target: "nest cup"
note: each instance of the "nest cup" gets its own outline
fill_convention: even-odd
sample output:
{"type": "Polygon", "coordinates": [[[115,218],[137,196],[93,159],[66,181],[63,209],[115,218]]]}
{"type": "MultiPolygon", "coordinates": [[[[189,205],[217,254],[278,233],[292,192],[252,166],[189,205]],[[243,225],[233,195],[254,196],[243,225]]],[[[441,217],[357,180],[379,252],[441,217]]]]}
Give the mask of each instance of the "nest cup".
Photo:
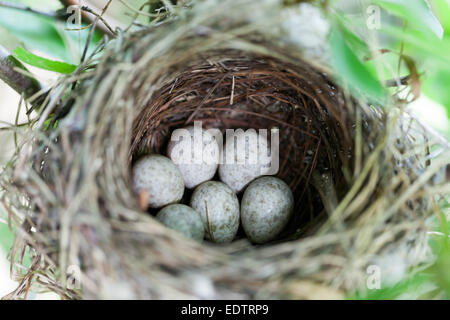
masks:
{"type": "Polygon", "coordinates": [[[167,143],[173,130],[199,122],[204,129],[219,128],[224,134],[226,129],[267,129],[269,142],[272,130],[278,130],[279,140],[279,170],[277,175],[289,185],[294,194],[296,200],[293,219],[284,235],[307,232],[309,227],[316,227],[327,215],[319,192],[329,192],[321,186],[323,176],[329,179],[328,184],[343,192],[348,188],[341,170],[342,165],[351,168],[353,149],[353,130],[344,94],[326,75],[301,60],[294,64],[260,54],[254,54],[237,50],[206,51],[199,57],[190,57],[190,66],[186,67],[185,62],[175,67],[180,69],[176,76],[153,95],[148,105],[143,108],[134,125],[130,156],[134,160],[142,154],[156,153],[165,154],[167,143]]]}
{"type": "Polygon", "coordinates": [[[402,133],[400,146],[393,147],[400,136],[389,131],[391,118],[378,108],[367,104],[365,100],[352,98],[331,79],[330,70],[302,57],[301,50],[287,45],[274,36],[255,31],[272,20],[274,7],[236,0],[233,5],[207,0],[190,14],[154,29],[122,34],[104,48],[102,58],[91,57],[81,67],[96,64],[96,68],[78,77],[67,77],[56,87],[40,121],[59,119],[56,126],[35,129],[39,138],[33,141],[33,150],[22,151],[23,159],[12,168],[10,189],[24,196],[15,200],[11,190],[8,206],[12,215],[25,205],[28,211],[16,240],[12,255],[14,260],[26,246],[32,248],[33,262],[27,273],[20,276],[21,285],[9,298],[24,296],[32,284],[48,288],[64,298],[135,298],[139,299],[190,298],[315,298],[339,298],[365,284],[367,265],[384,250],[423,242],[426,228],[423,221],[430,214],[428,196],[404,195],[426,169],[423,156],[399,157],[398,150],[406,149],[411,141],[402,133]],[[133,161],[145,153],[164,153],[172,130],[191,124],[201,120],[204,128],[278,129],[280,140],[280,168],[277,175],[291,187],[295,200],[294,216],[276,241],[255,247],[243,238],[228,245],[201,244],[188,240],[161,225],[148,213],[140,211],[137,196],[131,191],[130,170],[133,161]],[[259,10],[261,20],[248,21],[251,10],[259,10]],[[68,95],[61,95],[76,83],[75,89],[68,95]],[[39,269],[41,276],[33,277],[39,269]]]}

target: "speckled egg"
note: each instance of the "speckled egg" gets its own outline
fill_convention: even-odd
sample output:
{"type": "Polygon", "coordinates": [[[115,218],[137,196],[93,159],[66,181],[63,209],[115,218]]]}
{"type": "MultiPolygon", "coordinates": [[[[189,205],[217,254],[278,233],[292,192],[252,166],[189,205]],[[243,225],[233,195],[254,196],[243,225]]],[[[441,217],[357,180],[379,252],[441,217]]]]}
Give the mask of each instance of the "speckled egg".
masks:
{"type": "Polygon", "coordinates": [[[132,172],[132,178],[134,191],[138,194],[142,192],[147,192],[148,206],[152,208],[159,208],[172,203],[180,201],[184,192],[184,183],[181,173],[175,164],[168,158],[161,155],[148,155],[140,159],[134,164],[132,172]]]}
{"type": "Polygon", "coordinates": [[[188,206],[181,204],[172,204],[161,209],[157,214],[156,219],[169,228],[177,231],[187,237],[198,241],[202,241],[204,237],[205,232],[203,223],[198,213],[188,206]]]}
{"type": "Polygon", "coordinates": [[[193,209],[199,213],[205,228],[207,238],[217,243],[227,243],[233,240],[238,230],[240,217],[239,208],[239,202],[237,197],[230,188],[221,182],[213,181],[209,181],[201,184],[193,192],[190,204],[193,209]]]}
{"type": "Polygon", "coordinates": [[[185,186],[190,189],[195,187],[201,183],[210,180],[215,174],[218,167],[220,156],[219,147],[214,135],[200,127],[191,126],[183,129],[178,129],[173,132],[168,147],[168,156],[178,167],[184,179],[185,186]]]}
{"type": "Polygon", "coordinates": [[[259,134],[254,130],[236,130],[233,135],[226,136],[225,146],[221,163],[219,167],[219,172],[220,180],[226,184],[236,193],[242,191],[251,181],[260,176],[268,174],[270,170],[271,161],[268,157],[270,154],[268,141],[264,136],[259,134]]]}
{"type": "Polygon", "coordinates": [[[251,242],[261,244],[275,239],[287,224],[292,214],[294,203],[292,192],[287,184],[280,179],[275,177],[266,176],[257,179],[251,183],[244,192],[241,204],[241,222],[244,230],[248,238],[251,242]]]}

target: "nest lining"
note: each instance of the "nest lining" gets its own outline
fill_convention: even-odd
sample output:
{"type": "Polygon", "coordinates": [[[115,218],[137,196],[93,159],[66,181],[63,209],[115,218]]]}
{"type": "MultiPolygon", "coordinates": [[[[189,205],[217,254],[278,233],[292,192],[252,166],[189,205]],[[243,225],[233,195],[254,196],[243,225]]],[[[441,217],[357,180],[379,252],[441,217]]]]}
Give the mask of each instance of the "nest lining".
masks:
{"type": "MultiPolygon", "coordinates": [[[[401,244],[412,237],[419,241],[426,230],[424,222],[430,211],[429,195],[409,192],[406,201],[395,201],[408,193],[426,168],[422,153],[406,157],[399,156],[399,150],[415,143],[403,135],[401,148],[394,143],[399,137],[388,130],[395,122],[379,109],[372,111],[364,103],[346,95],[329,76],[295,54],[289,53],[276,42],[246,35],[240,39],[249,45],[245,48],[206,37],[193,41],[191,33],[167,43],[159,37],[166,33],[140,32],[125,35],[121,44],[107,47],[96,69],[84,81],[68,77],[62,85],[65,89],[77,82],[77,87],[64,101],[71,101],[69,112],[63,112],[56,128],[39,132],[32,151],[12,169],[7,207],[13,216],[25,206],[28,211],[12,252],[13,260],[26,246],[33,249],[33,264],[21,279],[21,285],[10,297],[24,296],[32,282],[58,293],[64,298],[283,298],[308,297],[308,293],[298,288],[313,288],[338,293],[339,297],[365,283],[365,268],[374,256],[389,246],[401,244]],[[142,153],[152,152],[163,153],[171,130],[189,124],[200,119],[206,127],[224,128],[278,128],[280,132],[280,177],[289,184],[295,195],[295,217],[277,242],[262,246],[252,246],[244,239],[226,246],[193,243],[159,224],[150,215],[139,210],[138,202],[130,187],[130,163],[142,153]],[[76,265],[82,272],[83,290],[67,286],[67,269],[76,265]],[[161,43],[165,45],[163,52],[151,49],[161,43]],[[38,270],[42,275],[38,282],[34,276],[38,270]],[[110,296],[120,291],[124,296],[110,296]]],[[[58,115],[58,109],[68,104],[57,105],[53,115],[58,115]]]]}

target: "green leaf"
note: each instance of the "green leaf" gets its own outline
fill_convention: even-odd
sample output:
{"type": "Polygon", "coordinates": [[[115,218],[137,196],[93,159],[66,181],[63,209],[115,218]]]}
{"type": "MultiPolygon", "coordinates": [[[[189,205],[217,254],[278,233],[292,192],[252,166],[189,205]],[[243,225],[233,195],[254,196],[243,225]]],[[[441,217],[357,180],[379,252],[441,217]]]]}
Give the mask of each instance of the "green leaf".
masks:
{"type": "Polygon", "coordinates": [[[372,99],[374,99],[379,102],[385,101],[386,95],[386,91],[377,79],[372,74],[369,70],[357,57],[347,44],[344,37],[338,27],[330,33],[330,39],[332,62],[335,68],[336,72],[344,82],[346,82],[352,90],[356,90],[372,99]]]}
{"type": "Polygon", "coordinates": [[[404,41],[409,47],[410,51],[409,55],[419,56],[425,60],[430,59],[447,67],[450,63],[450,55],[447,53],[450,52],[450,38],[446,37],[440,40],[435,37],[428,37],[421,33],[414,30],[402,30],[396,27],[390,26],[386,24],[382,24],[380,31],[401,41],[404,41]]]}
{"type": "Polygon", "coordinates": [[[425,32],[430,31],[435,34],[438,38],[442,38],[444,31],[439,21],[433,13],[427,0],[373,0],[374,3],[378,4],[384,8],[390,13],[400,16],[410,23],[408,26],[425,32]]]}
{"type": "Polygon", "coordinates": [[[449,34],[450,32],[450,1],[446,0],[433,0],[431,3],[434,10],[436,14],[444,29],[444,34],[449,34]]]}
{"type": "MultiPolygon", "coordinates": [[[[431,61],[436,64],[439,64],[446,68],[450,65],[450,55],[447,53],[450,52],[450,35],[444,36],[441,40],[434,36],[429,36],[419,31],[408,28],[403,28],[386,23],[382,23],[377,35],[381,39],[389,39],[389,42],[383,45],[383,49],[390,49],[394,52],[398,52],[398,47],[402,41],[405,47],[408,51],[403,52],[406,54],[413,57],[417,60],[422,61],[431,61]]],[[[351,22],[353,27],[361,29],[366,28],[366,24],[365,20],[354,17],[351,22]]]]}
{"type": "MultiPolygon", "coordinates": [[[[366,57],[370,55],[370,51],[366,42],[362,40],[360,36],[355,33],[355,30],[349,29],[353,27],[358,27],[354,22],[354,18],[350,20],[348,17],[337,15],[334,16],[334,21],[339,27],[340,32],[349,46],[350,46],[351,50],[357,54],[360,58],[366,56],[366,57]]],[[[359,29],[355,28],[353,29],[359,29]]]]}
{"type": "Polygon", "coordinates": [[[78,66],[70,64],[63,62],[55,61],[40,57],[28,51],[21,47],[17,47],[13,54],[20,60],[30,65],[43,69],[56,72],[65,74],[69,74],[73,72],[78,66]]]}

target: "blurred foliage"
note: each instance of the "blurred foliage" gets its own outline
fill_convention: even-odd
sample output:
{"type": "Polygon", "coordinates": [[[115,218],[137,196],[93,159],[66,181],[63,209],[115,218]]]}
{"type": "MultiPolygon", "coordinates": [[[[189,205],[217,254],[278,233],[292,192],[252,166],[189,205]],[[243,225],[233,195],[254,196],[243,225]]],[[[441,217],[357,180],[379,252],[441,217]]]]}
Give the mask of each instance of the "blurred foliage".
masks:
{"type": "MultiPolygon", "coordinates": [[[[56,59],[64,61],[68,63],[75,64],[79,63],[88,37],[90,24],[82,23],[80,28],[74,25],[69,25],[64,21],[28,12],[2,7],[0,5],[0,44],[12,52],[20,45],[32,52],[37,51],[56,59]]],[[[153,1],[150,6],[142,7],[148,0],[128,0],[123,3],[120,1],[113,1],[104,16],[107,21],[112,21],[114,25],[127,26],[136,18],[135,14],[130,8],[139,8],[143,10],[148,10],[153,13],[162,6],[162,1],[153,1]]],[[[67,11],[63,6],[59,0],[44,0],[40,1],[26,0],[9,0],[6,2],[21,4],[29,6],[34,9],[45,12],[54,13],[67,13],[67,11]]],[[[91,41],[89,49],[92,50],[102,37],[102,32],[97,28],[91,41]]],[[[100,7],[92,7],[93,12],[101,13],[101,5],[105,5],[107,1],[91,1],[93,4],[100,5],[100,7]]],[[[136,21],[144,24],[150,22],[147,16],[139,16],[136,21]]]]}
{"type": "MultiPolygon", "coordinates": [[[[331,52],[332,59],[336,69],[336,73],[344,78],[350,87],[355,90],[359,90],[369,97],[382,103],[386,97],[386,93],[383,87],[380,83],[364,65],[358,59],[344,39],[347,34],[339,29],[339,27],[335,27],[330,36],[331,52]]],[[[350,39],[354,39],[352,36],[350,39]]]]}
{"type": "MultiPolygon", "coordinates": [[[[334,64],[339,75],[347,80],[349,87],[367,94],[377,102],[383,102],[387,92],[395,93],[395,88],[385,91],[382,85],[386,81],[407,76],[413,71],[418,74],[411,75],[410,84],[415,85],[416,90],[422,88],[424,94],[445,107],[450,118],[450,92],[447,88],[450,76],[450,0],[322,0],[316,2],[328,10],[328,14],[333,26],[333,31],[330,35],[330,44],[334,64]],[[366,24],[372,13],[366,10],[375,3],[381,10],[380,28],[370,31],[366,24]],[[357,15],[338,9],[344,6],[360,8],[357,15]]],[[[29,51],[38,51],[58,60],[73,64],[79,63],[89,30],[85,25],[83,30],[68,30],[64,22],[31,13],[0,7],[0,43],[12,51],[20,44],[29,51]]],[[[134,15],[128,6],[154,12],[164,3],[156,0],[144,9],[144,0],[127,1],[127,6],[119,1],[115,2],[108,10],[108,18],[118,21],[125,21],[134,15]]],[[[25,4],[40,10],[57,11],[63,8],[59,0],[45,0],[37,2],[30,0],[9,0],[12,2],[25,4]]],[[[101,32],[96,32],[90,49],[101,39],[101,32]]],[[[142,16],[138,21],[142,23],[149,22],[142,16]]],[[[292,1],[296,4],[307,1],[292,1]]]]}
{"type": "MultiPolygon", "coordinates": [[[[3,42],[2,39],[16,37],[15,42],[21,42],[25,48],[32,51],[36,50],[45,54],[51,57],[65,61],[69,63],[79,63],[87,38],[89,32],[88,28],[81,30],[68,30],[65,22],[56,20],[51,18],[27,12],[6,8],[0,7],[0,26],[3,30],[0,29],[0,43],[12,51],[16,48],[11,48],[10,41],[3,42]],[[9,35],[5,35],[4,29],[8,31],[9,35]]],[[[21,3],[43,11],[53,12],[63,8],[61,4],[58,0],[46,0],[37,2],[29,0],[10,0],[8,2],[21,3]]],[[[100,33],[96,32],[92,40],[92,44],[98,42],[101,37],[100,33]]],[[[84,23],[81,27],[87,27],[84,23]]]]}
{"type": "MultiPolygon", "coordinates": [[[[382,83],[389,80],[401,78],[410,75],[409,84],[418,89],[422,88],[423,93],[446,108],[448,116],[450,117],[450,92],[448,88],[450,77],[450,0],[376,0],[370,1],[330,0],[327,8],[329,16],[334,21],[335,29],[339,30],[340,36],[336,37],[336,31],[331,35],[330,42],[333,55],[337,54],[343,56],[334,60],[334,65],[342,78],[349,79],[349,86],[374,91],[375,85],[368,72],[382,83]],[[379,13],[380,26],[373,28],[368,28],[367,22],[379,13]],[[374,3],[379,11],[369,10],[374,3]],[[349,66],[343,70],[342,64],[349,66]],[[347,45],[351,50],[344,49],[347,45]]],[[[397,89],[390,89],[391,94],[397,89]]]]}
{"type": "MultiPolygon", "coordinates": [[[[342,36],[340,40],[352,48],[352,52],[347,53],[348,59],[353,60],[353,64],[361,68],[361,64],[367,69],[364,73],[357,69],[343,69],[338,67],[335,60],[335,67],[343,78],[350,79],[361,88],[367,85],[367,72],[371,72],[381,82],[397,77],[401,78],[408,75],[420,82],[423,93],[446,108],[448,117],[450,114],[450,48],[450,0],[433,0],[429,2],[424,0],[376,0],[371,2],[366,0],[365,4],[378,3],[381,9],[379,29],[368,30],[367,24],[366,6],[361,6],[359,18],[336,9],[333,18],[339,27],[342,36]]],[[[442,298],[450,299],[450,241],[449,234],[450,224],[444,215],[450,209],[448,202],[438,205],[441,214],[434,228],[435,232],[430,239],[430,245],[436,258],[435,262],[429,267],[417,273],[409,275],[394,286],[354,293],[348,299],[398,299],[409,295],[413,296],[425,289],[431,287],[417,298],[423,299],[442,298]]],[[[344,46],[331,37],[332,50],[344,46]]],[[[335,0],[334,4],[344,1],[335,0]]]]}
{"type": "Polygon", "coordinates": [[[378,4],[384,8],[390,13],[394,14],[409,22],[409,24],[413,29],[428,35],[431,32],[435,34],[438,38],[442,38],[443,33],[443,29],[440,23],[432,11],[431,8],[426,0],[373,0],[373,3],[378,4]]]}

